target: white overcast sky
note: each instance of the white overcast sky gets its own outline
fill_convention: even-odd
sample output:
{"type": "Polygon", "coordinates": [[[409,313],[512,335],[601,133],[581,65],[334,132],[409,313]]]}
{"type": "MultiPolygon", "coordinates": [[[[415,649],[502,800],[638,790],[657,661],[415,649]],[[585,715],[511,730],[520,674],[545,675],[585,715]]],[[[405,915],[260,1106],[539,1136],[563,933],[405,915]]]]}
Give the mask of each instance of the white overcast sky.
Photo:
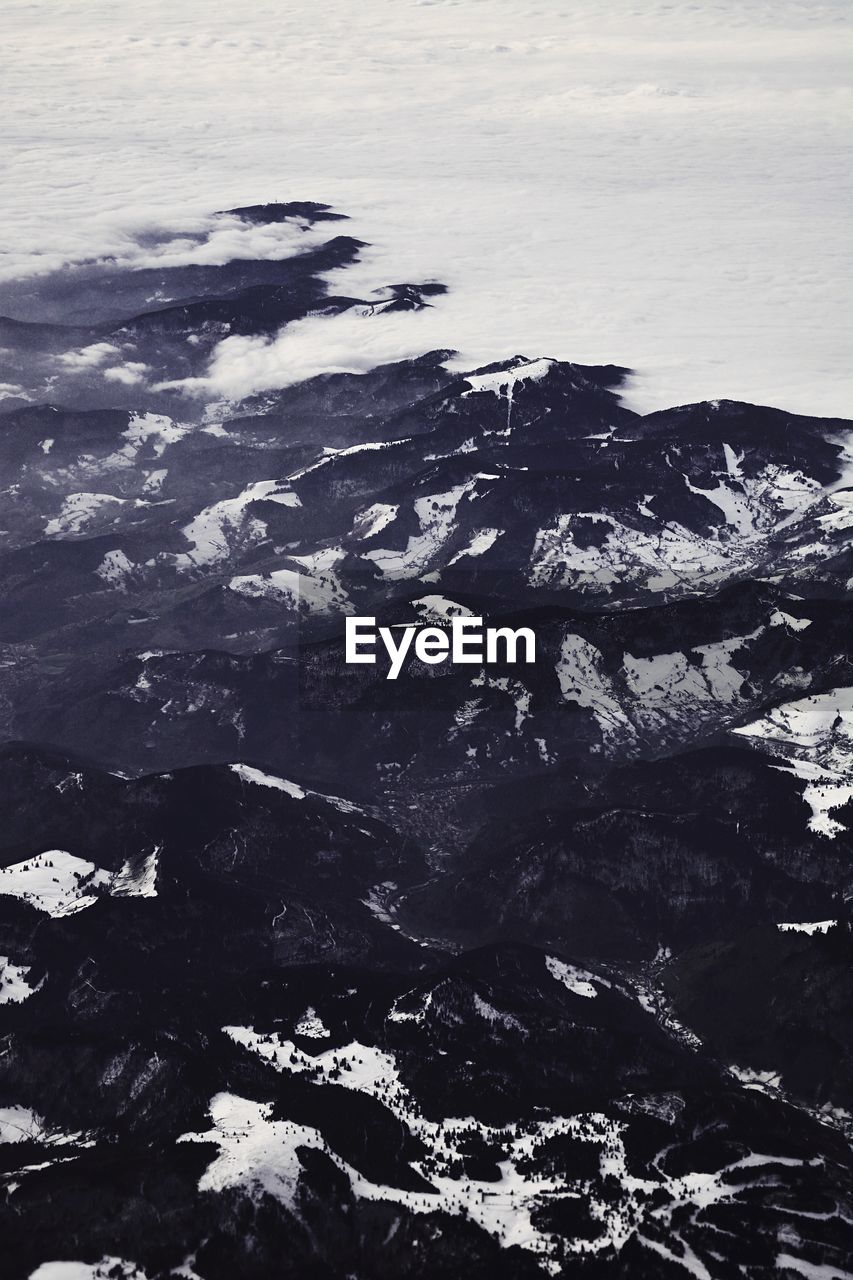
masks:
{"type": "Polygon", "coordinates": [[[326,348],[338,367],[356,367],[435,346],[455,346],[468,366],[515,353],[628,364],[639,370],[629,401],[640,409],[722,396],[775,404],[797,411],[851,416],[851,3],[847,0],[670,0],[359,0],[4,0],[0,96],[3,229],[7,273],[42,253],[67,259],[107,249],[128,222],[274,199],[321,199],[352,215],[351,232],[372,243],[361,264],[333,283],[350,293],[401,280],[442,279],[453,291],[430,312],[377,326],[365,338],[354,325],[302,333],[243,352],[249,373],[227,372],[223,389],[272,384],[322,367],[326,348]]]}

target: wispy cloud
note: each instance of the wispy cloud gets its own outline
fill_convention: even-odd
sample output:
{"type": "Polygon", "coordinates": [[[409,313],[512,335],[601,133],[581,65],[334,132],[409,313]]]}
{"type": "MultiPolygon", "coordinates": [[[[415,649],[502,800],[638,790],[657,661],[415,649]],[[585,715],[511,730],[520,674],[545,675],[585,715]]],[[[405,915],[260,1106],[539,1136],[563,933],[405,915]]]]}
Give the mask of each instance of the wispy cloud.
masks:
{"type": "Polygon", "coordinates": [[[372,313],[370,308],[355,307],[336,315],[307,317],[289,324],[274,338],[235,336],[225,338],[216,346],[206,374],[202,377],[161,384],[155,390],[182,390],[188,394],[236,401],[254,393],[283,388],[324,373],[363,373],[382,363],[415,357],[430,347],[429,334],[439,322],[427,319],[431,312],[411,311],[372,313]]]}

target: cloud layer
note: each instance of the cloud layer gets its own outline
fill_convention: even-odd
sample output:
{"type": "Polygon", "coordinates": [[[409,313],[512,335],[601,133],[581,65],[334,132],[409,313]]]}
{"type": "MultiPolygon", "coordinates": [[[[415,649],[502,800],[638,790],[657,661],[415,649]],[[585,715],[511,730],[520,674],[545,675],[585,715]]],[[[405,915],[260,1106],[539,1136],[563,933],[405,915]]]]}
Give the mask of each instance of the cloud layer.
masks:
{"type": "MultiPolygon", "coordinates": [[[[848,191],[851,96],[847,81],[852,12],[844,0],[815,6],[802,0],[712,0],[707,4],[574,0],[464,0],[442,3],[371,0],[355,8],[347,0],[214,6],[199,0],[140,0],[131,7],[100,0],[9,1],[4,18],[6,68],[0,89],[4,126],[7,276],[105,252],[130,262],[135,234],[153,222],[185,223],[188,208],[205,234],[209,210],[275,199],[322,199],[355,216],[343,229],[375,246],[333,286],[360,295],[395,280],[442,279],[452,291],[434,310],[411,318],[309,322],[273,344],[228,344],[216,355],[210,377],[223,385],[249,385],[235,370],[241,357],[261,381],[315,368],[324,346],[338,368],[411,353],[414,345],[456,347],[465,366],[514,353],[629,364],[641,371],[631,396],[638,407],[724,395],[826,414],[849,412],[850,278],[848,191]]],[[[299,231],[231,228],[210,236],[205,253],[286,255],[303,244],[299,231]]],[[[192,238],[147,244],[139,262],[192,260],[199,242],[192,238]]]]}

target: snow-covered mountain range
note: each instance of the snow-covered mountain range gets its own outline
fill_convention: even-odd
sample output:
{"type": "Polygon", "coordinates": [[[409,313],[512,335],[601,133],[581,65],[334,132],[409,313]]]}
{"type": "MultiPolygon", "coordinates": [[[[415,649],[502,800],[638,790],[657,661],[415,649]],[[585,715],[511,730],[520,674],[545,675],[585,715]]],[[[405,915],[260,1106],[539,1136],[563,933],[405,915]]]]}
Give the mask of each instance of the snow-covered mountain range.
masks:
{"type": "Polygon", "coordinates": [[[370,347],[383,315],[433,306],[442,284],[400,281],[367,298],[330,294],[325,275],[357,261],[361,247],[335,209],[306,202],[232,209],[178,240],[147,230],[136,258],[90,261],[0,286],[5,404],[0,417],[0,789],[5,817],[0,843],[0,1217],[10,1280],[391,1276],[841,1277],[853,1244],[851,997],[853,423],[721,400],[639,415],[620,402],[624,368],[570,364],[536,351],[460,374],[445,350],[371,367],[336,357],[315,377],[224,398],[215,370],[288,326],[324,316],[370,347]],[[535,630],[536,664],[476,667],[408,661],[399,678],[344,662],[344,618],[366,614],[393,628],[471,616],[535,630]]]}

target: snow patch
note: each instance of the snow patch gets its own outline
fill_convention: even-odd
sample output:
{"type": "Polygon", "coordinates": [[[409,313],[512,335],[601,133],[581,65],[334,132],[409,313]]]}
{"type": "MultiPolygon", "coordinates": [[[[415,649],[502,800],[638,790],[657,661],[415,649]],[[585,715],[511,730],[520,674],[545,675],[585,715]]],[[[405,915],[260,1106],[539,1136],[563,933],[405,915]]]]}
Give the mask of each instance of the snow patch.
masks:
{"type": "Polygon", "coordinates": [[[85,860],[62,850],[51,850],[27,859],[19,863],[0,869],[0,895],[15,896],[55,918],[71,915],[92,905],[97,899],[97,890],[106,889],[111,880],[110,873],[85,860]]]}
{"type": "Polygon", "coordinates": [[[182,568],[214,565],[228,559],[234,550],[264,541],[267,531],[266,524],[255,516],[247,516],[247,509],[252,502],[262,500],[277,488],[277,481],[262,481],[251,485],[235,498],[222,500],[201,511],[181,532],[191,546],[191,551],[177,555],[176,564],[182,568]]]}
{"type": "Polygon", "coordinates": [[[125,505],[127,501],[104,493],[79,492],[68,495],[64,498],[59,515],[46,521],[45,536],[54,538],[73,537],[79,535],[99,516],[111,508],[117,509],[125,505]]]}
{"type": "Polygon", "coordinates": [[[473,611],[464,606],[438,594],[431,594],[412,601],[412,606],[418,613],[421,620],[440,625],[455,617],[474,617],[473,611]]]}
{"type": "Polygon", "coordinates": [[[478,480],[495,480],[500,478],[491,474],[479,473],[467,481],[441,494],[424,496],[414,501],[414,511],[420,526],[420,534],[410,535],[405,550],[377,549],[366,552],[364,557],[374,562],[385,576],[392,579],[411,577],[425,571],[455,530],[457,509],[462,499],[473,500],[478,480]]]}
{"type": "Polygon", "coordinates": [[[244,764],[236,763],[228,766],[231,771],[236,774],[245,782],[267,787],[284,792],[295,799],[302,800],[306,798],[307,792],[299,785],[244,764]]]}
{"type": "Polygon", "coordinates": [[[731,1064],[727,1067],[732,1076],[745,1088],[769,1094],[773,1096],[777,1095],[781,1087],[781,1075],[771,1070],[756,1070],[731,1064]]]}
{"type": "Polygon", "coordinates": [[[162,468],[158,469],[153,469],[146,473],[146,478],[142,488],[144,493],[150,495],[159,495],[162,489],[163,484],[168,474],[168,468],[162,468]]]}
{"type": "Polygon", "coordinates": [[[515,717],[514,728],[516,733],[520,732],[525,722],[531,715],[530,708],[532,697],[531,691],[518,680],[513,680],[508,677],[498,677],[487,675],[485,668],[479,676],[472,678],[471,685],[475,688],[492,688],[509,695],[515,706],[515,717]]]}
{"type": "Polygon", "coordinates": [[[329,1038],[330,1033],[314,1008],[309,1006],[294,1027],[294,1033],[307,1038],[322,1039],[329,1038]]]}
{"type": "Polygon", "coordinates": [[[177,423],[165,415],[150,413],[139,414],[133,413],[128,426],[121,436],[128,442],[125,451],[128,455],[135,457],[143,446],[149,445],[156,457],[161,457],[168,446],[176,443],[195,429],[194,423],[177,423]]]}
{"type": "Polygon", "coordinates": [[[804,630],[811,625],[811,620],[806,618],[797,618],[779,609],[775,609],[771,614],[769,620],[770,627],[785,626],[789,631],[799,632],[804,630]]]}
{"type": "Polygon", "coordinates": [[[28,1280],[147,1280],[145,1272],[135,1264],[114,1256],[105,1256],[99,1263],[91,1264],[75,1261],[54,1261],[42,1263],[30,1276],[28,1280]]]}
{"type": "Polygon", "coordinates": [[[239,763],[235,763],[228,766],[231,771],[239,776],[244,782],[267,787],[284,792],[294,799],[303,800],[309,797],[321,800],[344,813],[362,813],[361,808],[353,802],[340,797],[316,792],[302,787],[297,784],[262,771],[254,767],[239,763]]]}
{"type": "Polygon", "coordinates": [[[21,1003],[41,987],[41,981],[35,986],[31,986],[27,980],[26,975],[30,973],[31,966],[19,966],[12,963],[9,957],[0,955],[0,1004],[21,1003]]]}
{"type": "Polygon", "coordinates": [[[829,919],[831,920],[803,922],[783,922],[777,924],[777,929],[782,932],[800,932],[811,936],[815,934],[823,934],[833,927],[837,924],[837,920],[829,919]]]}
{"type": "Polygon", "coordinates": [[[598,995],[594,983],[598,980],[589,972],[550,956],[545,956],[546,967],[553,978],[559,982],[573,994],[587,998],[594,998],[598,995]]]}
{"type": "Polygon", "coordinates": [[[568,633],[564,636],[556,668],[556,672],[563,700],[592,710],[606,743],[616,743],[636,737],[635,730],[613,690],[612,682],[603,669],[603,655],[596,647],[579,635],[568,633]]]}
{"type": "Polygon", "coordinates": [[[295,608],[311,614],[322,614],[348,609],[349,600],[346,592],[334,570],[336,565],[344,559],[346,554],[341,548],[335,547],[310,554],[290,556],[291,560],[300,565],[300,569],[284,568],[273,570],[266,574],[241,575],[231,579],[228,585],[230,590],[250,598],[280,600],[295,608]]]}
{"type": "Polygon", "coordinates": [[[12,1144],[24,1142],[33,1142],[52,1145],[91,1145],[91,1141],[83,1142],[81,1133],[71,1133],[48,1127],[42,1117],[29,1108],[19,1105],[0,1107],[0,1144],[12,1144]]]}
{"type": "Polygon", "coordinates": [[[628,653],[624,654],[623,667],[628,688],[641,700],[644,719],[662,714],[667,718],[678,713],[679,704],[683,704],[682,711],[698,703],[729,704],[738,700],[746,677],[731,664],[731,657],[762,633],[759,629],[751,634],[692,648],[688,653],[676,652],[661,654],[648,658],[637,658],[628,653]],[[690,661],[693,655],[698,655],[700,662],[690,661]]]}
{"type": "Polygon", "coordinates": [[[853,797],[853,688],[839,688],[780,705],[762,718],[732,731],[788,760],[787,765],[774,766],[805,780],[803,796],[812,813],[809,829],[832,839],[845,829],[843,824],[831,816],[832,811],[848,803],[853,797]]]}
{"type": "Polygon", "coordinates": [[[155,846],[149,853],[140,859],[126,861],[112,879],[110,889],[112,895],[118,897],[137,897],[152,898],[157,896],[157,878],[159,858],[163,846],[155,846]]]}
{"type": "Polygon", "coordinates": [[[396,518],[399,508],[397,504],[375,503],[356,517],[352,532],[352,536],[360,540],[365,540],[373,536],[389,525],[396,518]]]}
{"type": "Polygon", "coordinates": [[[477,532],[466,547],[456,553],[448,562],[448,567],[456,563],[461,559],[467,557],[476,557],[482,555],[492,547],[498,538],[503,535],[504,531],[496,528],[486,528],[477,532]]]}
{"type": "Polygon", "coordinates": [[[128,579],[137,567],[121,549],[115,549],[106,553],[102,561],[95,571],[96,575],[109,585],[119,590],[126,590],[128,579]]]}
{"type": "Polygon", "coordinates": [[[465,379],[470,389],[462,392],[463,397],[482,392],[490,392],[497,396],[504,394],[509,402],[513,400],[516,387],[519,383],[540,381],[545,377],[555,362],[546,358],[523,361],[510,367],[490,373],[476,374],[466,374],[465,379]]]}

